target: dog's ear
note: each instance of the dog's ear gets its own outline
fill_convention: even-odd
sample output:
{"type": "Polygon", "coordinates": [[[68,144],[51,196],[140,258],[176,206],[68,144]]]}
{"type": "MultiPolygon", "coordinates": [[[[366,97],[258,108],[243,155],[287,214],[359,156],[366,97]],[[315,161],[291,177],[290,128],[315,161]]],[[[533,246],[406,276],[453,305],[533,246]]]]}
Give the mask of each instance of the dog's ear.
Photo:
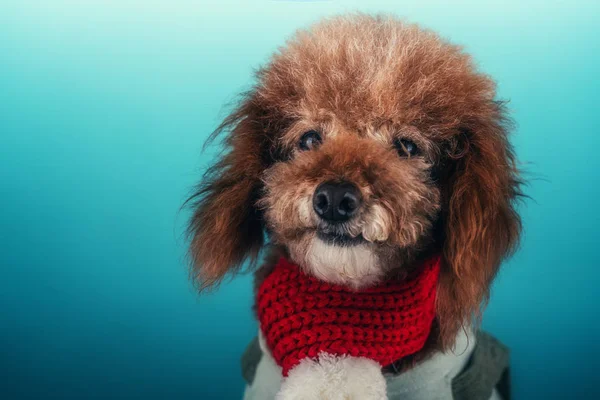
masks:
{"type": "Polygon", "coordinates": [[[479,316],[481,306],[488,298],[489,288],[502,260],[511,253],[518,241],[521,227],[520,219],[514,207],[515,199],[520,196],[520,181],[513,151],[507,137],[507,128],[511,123],[505,116],[504,106],[498,102],[490,102],[489,107],[466,125],[459,136],[453,139],[449,155],[449,169],[444,188],[443,235],[444,266],[440,278],[437,306],[441,337],[445,346],[451,345],[458,329],[472,320],[473,316],[479,316]]]}
{"type": "Polygon", "coordinates": [[[246,261],[255,264],[264,239],[262,216],[255,205],[261,190],[261,175],[268,163],[270,142],[265,125],[265,116],[254,94],[249,92],[240,104],[221,124],[210,137],[209,141],[221,133],[226,134],[222,156],[205,174],[196,192],[191,198],[194,210],[188,229],[191,239],[190,250],[193,278],[202,289],[219,282],[228,272],[237,270],[246,261]]]}

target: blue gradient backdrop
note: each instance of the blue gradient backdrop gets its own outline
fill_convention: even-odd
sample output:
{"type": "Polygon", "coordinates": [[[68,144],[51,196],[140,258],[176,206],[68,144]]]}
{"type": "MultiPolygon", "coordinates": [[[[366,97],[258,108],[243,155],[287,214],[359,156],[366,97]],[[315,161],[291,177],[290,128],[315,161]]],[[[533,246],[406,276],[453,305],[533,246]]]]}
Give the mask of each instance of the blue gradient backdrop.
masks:
{"type": "Polygon", "coordinates": [[[483,69],[497,78],[501,97],[508,99],[518,126],[512,141],[532,180],[526,192],[534,198],[522,207],[525,231],[522,249],[507,263],[495,286],[483,325],[511,347],[515,399],[600,399],[597,378],[600,331],[598,321],[599,251],[598,215],[599,181],[600,6],[594,1],[460,1],[449,7],[446,1],[321,1],[269,1],[231,2],[98,0],[0,1],[0,332],[0,399],[57,398],[240,399],[243,387],[238,357],[257,328],[250,311],[251,283],[248,274],[223,285],[217,293],[199,297],[187,280],[183,226],[188,214],[178,209],[203,169],[211,162],[216,151],[200,152],[204,140],[226,112],[222,106],[251,83],[252,72],[293,30],[326,15],[352,10],[391,11],[438,31],[471,51],[483,69]]]}

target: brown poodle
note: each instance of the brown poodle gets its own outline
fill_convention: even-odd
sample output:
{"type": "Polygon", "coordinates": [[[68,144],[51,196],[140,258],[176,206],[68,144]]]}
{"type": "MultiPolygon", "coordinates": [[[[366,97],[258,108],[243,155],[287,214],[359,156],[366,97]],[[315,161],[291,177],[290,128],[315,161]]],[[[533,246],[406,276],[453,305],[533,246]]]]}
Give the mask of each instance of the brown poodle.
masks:
{"type": "Polygon", "coordinates": [[[410,273],[417,260],[439,252],[443,257],[436,298],[436,318],[428,342],[421,352],[397,364],[400,373],[436,353],[452,348],[460,331],[471,327],[488,295],[490,285],[502,261],[517,246],[521,222],[513,204],[520,195],[520,182],[513,151],[506,135],[510,122],[502,102],[495,99],[495,84],[491,78],[477,71],[469,55],[433,33],[389,16],[355,15],[331,18],[299,32],[257,72],[257,82],[211,136],[225,134],[226,153],[204,176],[195,197],[195,211],[190,226],[194,276],[202,288],[217,284],[225,275],[236,271],[248,261],[254,267],[266,242],[270,255],[256,273],[259,284],[279,257],[284,255],[307,273],[329,282],[359,289],[410,273]]]}

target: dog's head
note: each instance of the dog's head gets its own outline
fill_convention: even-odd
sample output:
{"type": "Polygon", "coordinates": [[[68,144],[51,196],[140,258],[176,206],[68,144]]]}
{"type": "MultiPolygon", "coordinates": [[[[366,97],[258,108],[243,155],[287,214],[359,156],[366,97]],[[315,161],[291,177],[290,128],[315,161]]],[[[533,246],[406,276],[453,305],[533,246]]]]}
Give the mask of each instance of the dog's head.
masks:
{"type": "Polygon", "coordinates": [[[298,33],[258,73],[257,84],[215,132],[225,132],[228,151],[206,175],[197,194],[197,206],[190,228],[193,238],[191,248],[197,278],[205,285],[213,284],[247,260],[255,260],[266,234],[271,241],[285,248],[291,259],[307,271],[324,280],[359,287],[373,284],[392,274],[405,274],[417,258],[440,251],[444,259],[437,304],[440,329],[449,338],[479,308],[500,263],[518,241],[520,222],[512,203],[519,194],[519,181],[513,153],[506,132],[507,119],[501,103],[495,100],[495,85],[491,79],[476,71],[468,55],[434,34],[390,17],[354,16],[330,19],[298,33]]]}

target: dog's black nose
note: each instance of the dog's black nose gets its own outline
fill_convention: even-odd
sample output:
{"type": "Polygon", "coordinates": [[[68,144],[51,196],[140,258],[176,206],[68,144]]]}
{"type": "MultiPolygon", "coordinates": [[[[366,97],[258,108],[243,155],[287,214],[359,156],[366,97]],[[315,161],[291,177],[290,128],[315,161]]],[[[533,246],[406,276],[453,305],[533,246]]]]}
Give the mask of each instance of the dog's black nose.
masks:
{"type": "Polygon", "coordinates": [[[349,220],[358,210],[361,204],[361,194],[359,189],[354,185],[348,182],[336,182],[328,181],[319,185],[315,191],[313,197],[313,207],[316,213],[324,220],[330,222],[343,222],[349,220]]]}

